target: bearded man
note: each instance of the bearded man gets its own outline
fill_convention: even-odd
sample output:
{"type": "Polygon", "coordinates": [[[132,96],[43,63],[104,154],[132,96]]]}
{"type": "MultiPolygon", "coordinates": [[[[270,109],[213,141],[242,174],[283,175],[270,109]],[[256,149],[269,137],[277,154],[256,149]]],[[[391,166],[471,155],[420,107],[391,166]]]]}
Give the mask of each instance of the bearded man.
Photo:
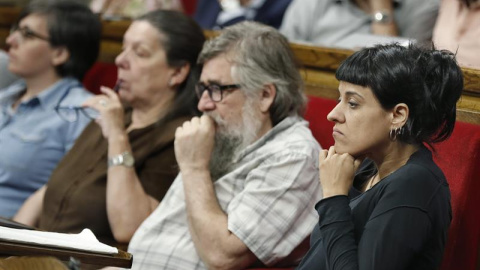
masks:
{"type": "Polygon", "coordinates": [[[132,269],[243,269],[256,266],[293,265],[301,258],[306,250],[304,244],[317,220],[313,205],[320,199],[321,193],[318,178],[318,157],[320,148],[308,128],[308,123],[301,117],[305,107],[302,80],[295,63],[293,54],[286,39],[273,28],[250,22],[244,22],[225,29],[220,36],[206,43],[198,61],[203,64],[203,71],[196,89],[199,100],[198,108],[205,113],[200,117],[195,117],[176,130],[175,153],[181,171],[159,206],[141,226],[130,243],[129,250],[134,256],[132,269]]]}

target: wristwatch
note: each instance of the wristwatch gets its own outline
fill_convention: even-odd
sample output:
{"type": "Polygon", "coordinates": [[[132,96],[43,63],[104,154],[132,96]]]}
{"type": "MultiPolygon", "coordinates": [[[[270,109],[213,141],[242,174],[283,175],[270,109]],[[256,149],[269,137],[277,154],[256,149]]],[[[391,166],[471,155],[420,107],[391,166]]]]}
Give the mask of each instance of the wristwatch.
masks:
{"type": "Polygon", "coordinates": [[[108,159],[108,167],[116,166],[120,165],[128,167],[133,167],[135,161],[133,155],[129,152],[127,151],[123,153],[112,157],[108,159]]]}
{"type": "Polygon", "coordinates": [[[391,23],[393,20],[392,14],[388,12],[384,11],[378,11],[373,14],[372,19],[373,22],[378,23],[384,24],[391,23]]]}

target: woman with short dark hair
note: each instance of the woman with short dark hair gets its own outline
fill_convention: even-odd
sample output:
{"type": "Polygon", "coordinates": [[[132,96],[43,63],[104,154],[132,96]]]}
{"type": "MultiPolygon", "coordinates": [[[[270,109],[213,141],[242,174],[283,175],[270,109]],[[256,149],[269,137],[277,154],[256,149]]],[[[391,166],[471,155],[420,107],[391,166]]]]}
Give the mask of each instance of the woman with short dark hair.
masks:
{"type": "Polygon", "coordinates": [[[320,156],[320,181],[322,185],[324,198],[315,206],[320,220],[311,236],[311,247],[298,269],[423,269],[437,269],[440,265],[451,220],[450,192],[444,175],[432,159],[432,153],[427,146],[447,139],[453,131],[456,114],[456,103],[463,89],[463,79],[461,70],[451,52],[394,45],[381,45],[356,52],[342,63],[335,75],[340,82],[339,88],[340,96],[338,105],[329,113],[328,119],[334,122],[333,135],[336,143],[328,150],[323,150],[320,156]]]}
{"type": "Polygon", "coordinates": [[[31,194],[46,183],[57,164],[73,145],[76,139],[91,119],[82,114],[76,122],[65,121],[56,111],[57,107],[78,106],[92,95],[82,87],[81,81],[85,73],[95,61],[99,53],[101,24],[97,17],[86,6],[73,2],[64,1],[51,4],[32,4],[22,12],[6,41],[9,48],[9,71],[23,80],[19,81],[0,91],[0,216],[11,217],[31,194]]]}

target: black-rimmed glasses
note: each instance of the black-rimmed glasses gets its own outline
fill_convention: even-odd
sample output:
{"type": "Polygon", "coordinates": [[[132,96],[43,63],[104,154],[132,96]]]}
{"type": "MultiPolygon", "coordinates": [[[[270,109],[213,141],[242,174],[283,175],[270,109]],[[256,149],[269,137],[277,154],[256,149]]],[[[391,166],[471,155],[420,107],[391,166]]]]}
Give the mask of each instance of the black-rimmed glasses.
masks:
{"type": "Polygon", "coordinates": [[[19,27],[19,25],[13,25],[10,30],[10,35],[11,35],[18,31],[20,34],[21,38],[20,43],[22,43],[25,39],[29,39],[36,38],[49,42],[50,42],[50,39],[49,38],[39,34],[27,27],[19,27]]]}
{"type": "Polygon", "coordinates": [[[84,114],[87,118],[92,119],[97,119],[100,115],[98,111],[89,107],[73,106],[69,105],[65,106],[61,106],[62,101],[67,97],[71,89],[75,87],[75,86],[68,89],[59,100],[57,104],[54,108],[57,114],[64,120],[68,122],[75,122],[78,120],[80,112],[84,114]]]}
{"type": "Polygon", "coordinates": [[[212,83],[213,84],[205,85],[206,84],[200,82],[196,84],[195,89],[197,95],[199,99],[200,99],[203,94],[204,91],[207,91],[211,100],[215,102],[220,102],[223,98],[223,92],[226,91],[232,91],[240,88],[242,86],[238,84],[225,85],[221,85],[212,83]]]}

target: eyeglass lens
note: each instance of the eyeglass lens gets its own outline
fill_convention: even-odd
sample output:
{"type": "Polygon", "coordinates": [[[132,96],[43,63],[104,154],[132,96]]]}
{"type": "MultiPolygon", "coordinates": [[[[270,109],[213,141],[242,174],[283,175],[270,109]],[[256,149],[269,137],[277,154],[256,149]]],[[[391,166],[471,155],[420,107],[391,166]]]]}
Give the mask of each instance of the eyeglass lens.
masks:
{"type": "Polygon", "coordinates": [[[18,31],[20,35],[20,42],[22,42],[26,39],[31,38],[36,38],[49,42],[49,38],[36,33],[32,30],[27,27],[19,27],[18,25],[14,25],[10,30],[10,35],[11,35],[18,31]]]}
{"type": "Polygon", "coordinates": [[[215,84],[207,85],[205,85],[201,83],[200,83],[196,85],[196,90],[198,98],[202,98],[200,97],[202,96],[204,91],[207,91],[211,100],[217,102],[221,101],[222,99],[222,92],[219,86],[215,84]]]}

